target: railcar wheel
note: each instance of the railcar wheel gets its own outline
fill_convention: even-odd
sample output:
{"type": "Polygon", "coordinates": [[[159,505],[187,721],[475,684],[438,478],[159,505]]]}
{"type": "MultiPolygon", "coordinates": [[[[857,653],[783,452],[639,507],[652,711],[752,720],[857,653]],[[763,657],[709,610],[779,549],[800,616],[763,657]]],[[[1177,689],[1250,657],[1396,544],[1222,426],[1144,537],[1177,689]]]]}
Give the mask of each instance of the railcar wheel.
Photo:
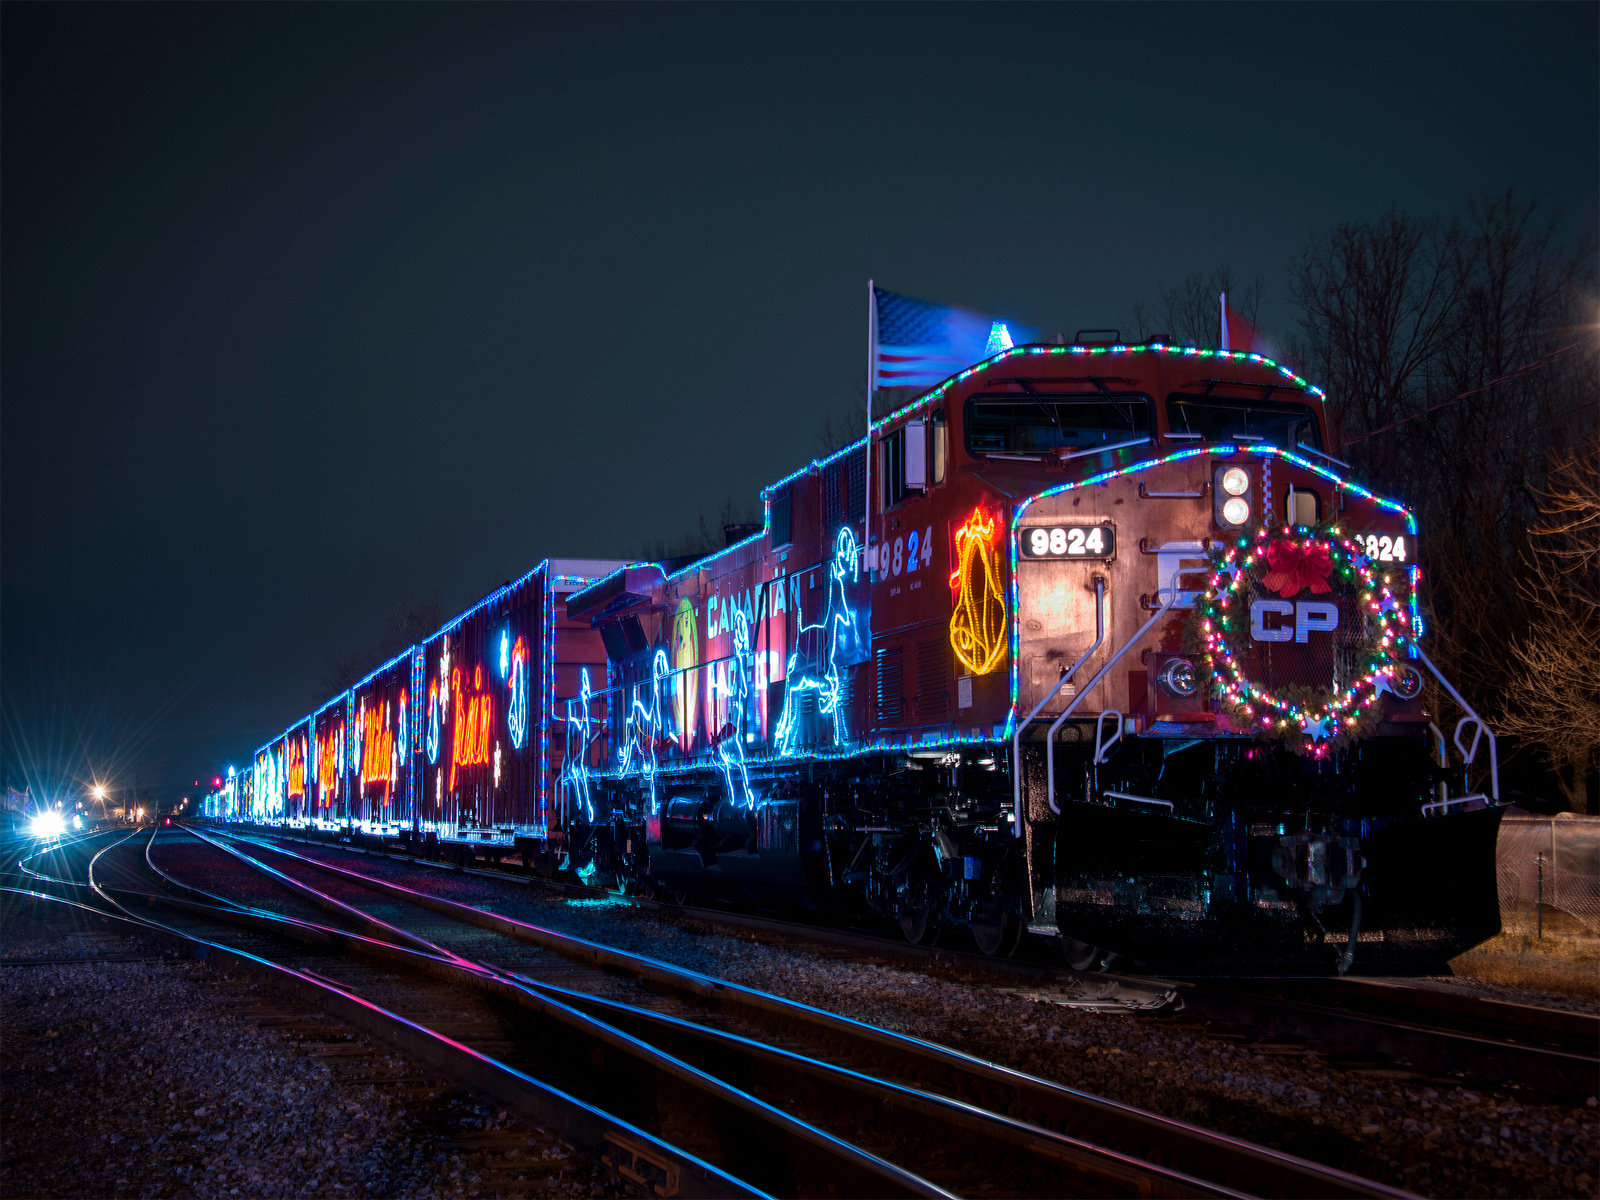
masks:
{"type": "Polygon", "coordinates": [[[1014,912],[1003,908],[991,913],[975,913],[970,923],[971,934],[980,953],[992,957],[1009,957],[1017,948],[1021,935],[1021,924],[1014,912]]]}

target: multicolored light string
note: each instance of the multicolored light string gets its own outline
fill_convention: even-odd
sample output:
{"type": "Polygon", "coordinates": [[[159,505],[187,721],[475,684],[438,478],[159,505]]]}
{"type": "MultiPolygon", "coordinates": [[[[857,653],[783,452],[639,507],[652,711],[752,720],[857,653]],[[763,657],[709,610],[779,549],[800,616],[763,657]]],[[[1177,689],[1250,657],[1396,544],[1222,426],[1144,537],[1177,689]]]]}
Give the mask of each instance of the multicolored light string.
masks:
{"type": "MultiPolygon", "coordinates": [[[[1191,620],[1203,647],[1203,661],[1211,671],[1219,702],[1253,733],[1287,737],[1291,745],[1321,758],[1331,745],[1358,732],[1393,674],[1395,659],[1411,636],[1410,618],[1391,575],[1376,568],[1337,525],[1323,533],[1297,528],[1263,529],[1228,546],[1216,560],[1205,590],[1197,597],[1191,620]],[[1370,630],[1358,679],[1343,687],[1334,684],[1322,698],[1276,695],[1248,677],[1233,643],[1241,617],[1250,620],[1234,603],[1252,570],[1269,559],[1277,546],[1300,552],[1326,552],[1333,573],[1341,582],[1360,588],[1356,604],[1370,630]]],[[[1286,601],[1294,592],[1284,591],[1286,601]]]]}

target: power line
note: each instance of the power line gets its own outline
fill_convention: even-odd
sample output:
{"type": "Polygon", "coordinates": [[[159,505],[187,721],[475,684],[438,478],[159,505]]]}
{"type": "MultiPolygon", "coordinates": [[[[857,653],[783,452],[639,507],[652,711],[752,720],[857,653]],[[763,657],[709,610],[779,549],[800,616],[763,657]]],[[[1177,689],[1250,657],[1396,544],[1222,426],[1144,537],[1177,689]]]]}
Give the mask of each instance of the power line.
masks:
{"type": "Polygon", "coordinates": [[[1340,449],[1345,449],[1359,442],[1393,430],[1406,423],[1427,416],[1440,409],[1477,394],[1481,393],[1498,384],[1523,376],[1551,363],[1581,347],[1582,342],[1574,342],[1479,386],[1429,406],[1421,411],[1398,419],[1394,422],[1341,442],[1340,449]]]}

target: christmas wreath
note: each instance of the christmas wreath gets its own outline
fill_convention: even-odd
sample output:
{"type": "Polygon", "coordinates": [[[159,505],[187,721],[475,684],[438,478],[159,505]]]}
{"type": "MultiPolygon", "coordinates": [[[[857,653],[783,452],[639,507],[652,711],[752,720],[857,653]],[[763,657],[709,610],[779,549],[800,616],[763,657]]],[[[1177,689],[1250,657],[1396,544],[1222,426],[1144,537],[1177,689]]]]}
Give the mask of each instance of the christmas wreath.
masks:
{"type": "Polygon", "coordinates": [[[1207,586],[1197,594],[1188,631],[1188,646],[1208,672],[1217,709],[1232,720],[1238,731],[1276,739],[1296,750],[1321,757],[1332,747],[1361,736],[1377,718],[1377,698],[1389,688],[1397,656],[1412,633],[1408,572],[1374,564],[1338,526],[1263,529],[1215,547],[1207,586]],[[1248,641],[1307,643],[1309,632],[1338,630],[1341,612],[1361,619],[1341,633],[1344,658],[1338,668],[1330,668],[1327,684],[1281,683],[1272,686],[1252,676],[1244,660],[1259,654],[1248,641]],[[1298,627],[1265,630],[1262,611],[1293,617],[1298,627]]]}

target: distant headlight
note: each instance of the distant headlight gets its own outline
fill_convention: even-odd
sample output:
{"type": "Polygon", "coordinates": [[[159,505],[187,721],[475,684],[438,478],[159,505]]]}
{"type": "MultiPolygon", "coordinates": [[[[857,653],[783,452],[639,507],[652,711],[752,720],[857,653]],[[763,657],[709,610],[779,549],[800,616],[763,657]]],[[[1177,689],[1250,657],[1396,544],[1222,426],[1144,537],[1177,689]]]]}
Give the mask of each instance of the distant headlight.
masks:
{"type": "Polygon", "coordinates": [[[1247,523],[1250,517],[1250,504],[1245,500],[1238,497],[1232,497],[1224,502],[1221,511],[1224,522],[1233,526],[1241,526],[1247,523]]]}
{"type": "Polygon", "coordinates": [[[1230,496],[1243,496],[1248,490],[1251,482],[1249,473],[1241,467],[1228,467],[1221,475],[1221,487],[1230,496]]]}
{"type": "Polygon", "coordinates": [[[34,816],[30,824],[30,830],[34,837],[51,838],[60,837],[65,831],[65,820],[59,812],[52,810],[47,810],[34,816]]]}

